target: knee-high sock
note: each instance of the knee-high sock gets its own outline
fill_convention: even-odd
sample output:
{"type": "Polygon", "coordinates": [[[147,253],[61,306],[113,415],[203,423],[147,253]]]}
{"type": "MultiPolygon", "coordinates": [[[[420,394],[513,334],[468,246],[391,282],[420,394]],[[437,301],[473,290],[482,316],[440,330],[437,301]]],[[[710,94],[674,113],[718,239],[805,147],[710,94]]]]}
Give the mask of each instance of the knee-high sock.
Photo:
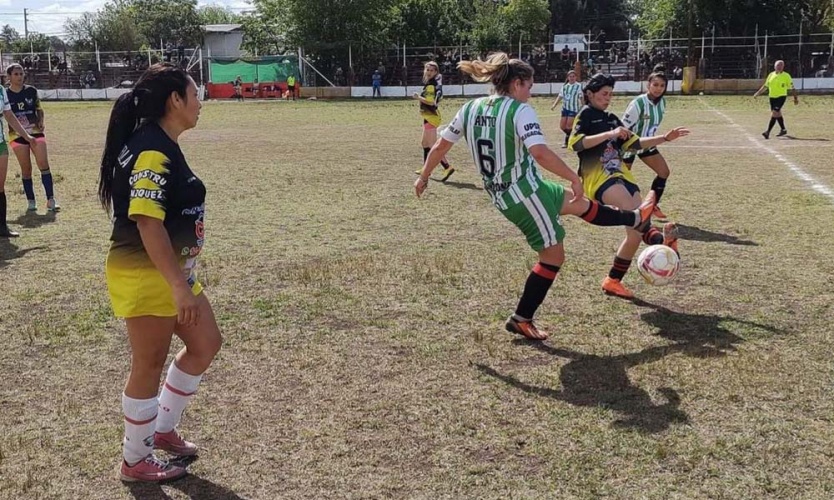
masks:
{"type": "Polygon", "coordinates": [[[178,425],[185,408],[196,392],[203,375],[191,375],[184,372],[177,367],[175,362],[172,362],[169,367],[165,382],[159,398],[159,407],[156,431],[161,433],[170,432],[178,425]]]}
{"type": "Polygon", "coordinates": [[[24,191],[26,198],[30,201],[34,201],[35,197],[32,178],[22,178],[22,182],[24,191]]]}
{"type": "Polygon", "coordinates": [[[532,269],[526,281],[523,293],[516,310],[515,315],[516,319],[521,320],[532,320],[536,311],[545,298],[560,269],[559,266],[552,265],[539,262],[532,269]]]}
{"type": "Polygon", "coordinates": [[[779,124],[781,129],[784,130],[785,130],[786,127],[785,126],[783,117],[779,117],[778,116],[777,121],[779,124]]]}
{"type": "Polygon", "coordinates": [[[152,453],[157,414],[157,398],[141,400],[131,398],[123,394],[122,402],[125,424],[125,432],[123,444],[123,453],[124,459],[129,465],[133,465],[152,453]]]}
{"type": "Polygon", "coordinates": [[[620,258],[615,255],[613,264],[609,272],[609,277],[613,279],[620,280],[624,277],[628,270],[630,266],[632,261],[620,258]]]}
{"type": "Polygon", "coordinates": [[[7,227],[7,200],[5,192],[0,192],[0,228],[7,227]]]}
{"type": "Polygon", "coordinates": [[[48,169],[41,172],[41,179],[45,192],[46,198],[50,199],[54,198],[53,178],[50,170],[48,169]]]}
{"type": "Polygon", "coordinates": [[[651,185],[651,190],[655,191],[656,197],[656,202],[659,203],[666,185],[667,179],[656,176],[651,185]]]}
{"type": "Polygon", "coordinates": [[[580,216],[582,219],[591,224],[601,226],[620,226],[635,227],[640,220],[639,216],[636,211],[625,211],[608,205],[604,205],[590,199],[590,205],[587,211],[580,216]]]}
{"type": "Polygon", "coordinates": [[[769,134],[776,122],[776,118],[775,117],[771,117],[768,127],[767,132],[769,134]]]}
{"type": "Polygon", "coordinates": [[[650,227],[642,236],[643,242],[649,245],[662,244],[664,243],[664,238],[661,232],[654,227],[650,227]]]}

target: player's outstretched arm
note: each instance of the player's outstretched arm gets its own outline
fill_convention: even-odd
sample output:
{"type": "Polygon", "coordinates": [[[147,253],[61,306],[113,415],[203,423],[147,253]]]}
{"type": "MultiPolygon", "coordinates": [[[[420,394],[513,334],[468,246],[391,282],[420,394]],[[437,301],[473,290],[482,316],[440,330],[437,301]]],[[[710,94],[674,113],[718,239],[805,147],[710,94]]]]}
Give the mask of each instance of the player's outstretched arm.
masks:
{"type": "Polygon", "coordinates": [[[677,127],[667,132],[666,134],[647,138],[642,138],[639,140],[640,148],[644,149],[659,145],[665,142],[670,142],[682,137],[689,135],[690,131],[684,127],[677,127]]]}
{"type": "Polygon", "coordinates": [[[428,181],[432,172],[451,149],[454,143],[441,138],[439,138],[431,149],[424,164],[422,171],[414,184],[415,188],[415,192],[418,198],[421,196],[428,186],[428,181]]]}

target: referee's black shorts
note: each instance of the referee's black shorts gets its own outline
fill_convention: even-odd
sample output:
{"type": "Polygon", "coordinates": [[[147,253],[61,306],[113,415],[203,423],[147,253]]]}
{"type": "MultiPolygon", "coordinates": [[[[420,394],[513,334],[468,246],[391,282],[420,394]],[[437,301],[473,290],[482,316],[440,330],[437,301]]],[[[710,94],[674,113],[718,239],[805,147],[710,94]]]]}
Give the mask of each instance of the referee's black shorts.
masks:
{"type": "Polygon", "coordinates": [[[781,110],[784,105],[786,101],[787,96],[782,96],[775,98],[770,98],[770,106],[771,110],[777,112],[781,110]]]}

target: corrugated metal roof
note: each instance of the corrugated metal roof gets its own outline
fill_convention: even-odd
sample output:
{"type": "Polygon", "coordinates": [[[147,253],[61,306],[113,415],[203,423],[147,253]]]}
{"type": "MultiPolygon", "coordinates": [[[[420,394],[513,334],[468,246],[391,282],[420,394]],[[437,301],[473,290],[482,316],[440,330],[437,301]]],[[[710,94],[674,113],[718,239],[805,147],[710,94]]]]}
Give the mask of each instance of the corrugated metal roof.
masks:
{"type": "Polygon", "coordinates": [[[227,33],[235,31],[242,29],[242,24],[215,24],[213,25],[205,25],[204,28],[206,32],[211,33],[227,33]]]}

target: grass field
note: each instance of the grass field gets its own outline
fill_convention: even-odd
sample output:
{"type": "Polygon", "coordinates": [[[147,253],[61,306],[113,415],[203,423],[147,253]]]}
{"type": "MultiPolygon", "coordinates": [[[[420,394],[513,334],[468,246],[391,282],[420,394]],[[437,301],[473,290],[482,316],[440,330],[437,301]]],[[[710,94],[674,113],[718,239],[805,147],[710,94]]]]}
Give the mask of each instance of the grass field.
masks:
{"type": "MultiPolygon", "coordinates": [[[[125,486],[115,478],[123,434],[120,397],[130,362],[123,323],[112,318],[103,278],[110,223],[94,199],[108,103],[46,104],[49,147],[63,213],[49,217],[38,180],[39,215],[27,215],[14,158],[7,184],[12,225],[23,236],[0,242],[0,498],[118,499],[123,498],[831,498],[834,494],[834,446],[832,360],[834,204],[795,175],[776,154],[829,187],[834,186],[830,121],[833,97],[803,97],[799,106],[785,106],[790,138],[762,140],[768,101],[741,97],[670,98],[663,128],[687,124],[694,133],[663,148],[673,172],[661,207],[682,226],[683,269],[672,286],[650,287],[632,270],[626,280],[641,299],[633,303],[604,296],[599,287],[624,232],[567,219],[567,261],[539,314],[539,324],[553,335],[542,345],[522,341],[502,331],[535,257],[519,234],[489,203],[463,144],[450,156],[459,170],[447,185],[433,182],[424,200],[413,197],[413,170],[420,165],[419,122],[413,101],[206,103],[199,126],[181,140],[188,160],[207,185],[207,241],[200,269],[225,336],[224,347],[187,412],[181,429],[203,449],[188,478],[165,486],[125,486]]],[[[552,145],[562,142],[548,99],[534,101],[552,145]]],[[[647,187],[653,176],[640,164],[637,178],[647,187]]],[[[462,101],[444,101],[446,120],[462,101]]],[[[629,100],[623,96],[612,107],[620,113],[629,100]]]]}

